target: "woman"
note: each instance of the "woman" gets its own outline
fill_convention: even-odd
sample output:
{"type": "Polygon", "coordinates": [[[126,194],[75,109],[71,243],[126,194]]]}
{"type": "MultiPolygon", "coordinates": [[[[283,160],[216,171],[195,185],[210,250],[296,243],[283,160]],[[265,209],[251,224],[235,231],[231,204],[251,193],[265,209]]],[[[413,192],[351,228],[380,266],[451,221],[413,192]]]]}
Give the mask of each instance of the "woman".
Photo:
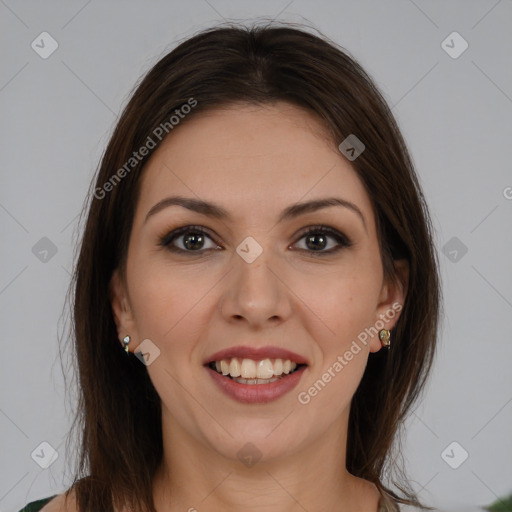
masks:
{"type": "Polygon", "coordinates": [[[402,475],[394,447],[403,422],[422,390],[434,357],[440,305],[439,279],[428,211],[402,136],[381,94],[359,64],[328,39],[288,26],[214,27],[185,41],[158,62],[141,81],[122,114],[102,160],[93,189],[74,279],[74,332],[80,384],[79,410],[75,423],[81,434],[81,457],[73,485],[63,494],[30,504],[26,510],[73,511],[336,510],[396,511],[399,504],[423,507],[402,475]]]}

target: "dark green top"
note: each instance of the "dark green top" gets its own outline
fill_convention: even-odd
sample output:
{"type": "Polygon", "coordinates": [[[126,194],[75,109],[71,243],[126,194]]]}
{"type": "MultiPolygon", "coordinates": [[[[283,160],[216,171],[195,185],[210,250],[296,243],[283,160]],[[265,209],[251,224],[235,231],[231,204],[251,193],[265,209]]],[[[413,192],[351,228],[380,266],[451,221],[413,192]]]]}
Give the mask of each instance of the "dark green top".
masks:
{"type": "MultiPolygon", "coordinates": [[[[41,510],[47,503],[57,495],[53,495],[53,496],[35,501],[29,503],[21,510],[18,512],[37,512],[41,510]]],[[[379,502],[379,512],[395,512],[399,511],[397,505],[392,502],[389,498],[383,496],[379,502]]]]}
{"type": "Polygon", "coordinates": [[[41,510],[47,503],[57,495],[54,495],[47,498],[42,499],[34,501],[29,503],[21,510],[18,512],[37,512],[41,510]]]}

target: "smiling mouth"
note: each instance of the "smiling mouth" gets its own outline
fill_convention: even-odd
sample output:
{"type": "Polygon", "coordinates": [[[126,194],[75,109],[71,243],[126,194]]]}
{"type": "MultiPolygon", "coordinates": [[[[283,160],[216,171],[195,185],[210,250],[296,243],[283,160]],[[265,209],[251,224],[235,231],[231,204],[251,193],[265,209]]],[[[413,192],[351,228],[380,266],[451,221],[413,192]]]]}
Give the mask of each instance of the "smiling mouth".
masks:
{"type": "Polygon", "coordinates": [[[234,357],[208,363],[207,366],[218,373],[240,384],[252,385],[263,384],[268,384],[279,380],[295,372],[306,364],[298,364],[288,359],[270,359],[268,358],[258,361],[246,358],[238,358],[234,357]]]}

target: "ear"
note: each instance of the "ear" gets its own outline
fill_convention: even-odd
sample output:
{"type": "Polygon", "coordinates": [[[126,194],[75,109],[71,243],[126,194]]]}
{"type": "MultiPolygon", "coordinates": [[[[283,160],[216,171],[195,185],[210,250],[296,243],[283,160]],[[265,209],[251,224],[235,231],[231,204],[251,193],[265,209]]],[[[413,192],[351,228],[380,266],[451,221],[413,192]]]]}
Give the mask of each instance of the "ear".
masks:
{"type": "MultiPolygon", "coordinates": [[[[118,333],[118,337],[123,347],[122,340],[128,334],[132,340],[138,339],[138,336],[135,322],[130,305],[125,282],[118,268],[113,273],[109,285],[110,300],[114,318],[118,333]]],[[[134,343],[130,344],[133,348],[134,343]]]]}
{"type": "MultiPolygon", "coordinates": [[[[409,265],[407,260],[404,259],[400,260],[394,260],[395,276],[384,280],[381,290],[374,324],[377,330],[385,329],[390,330],[395,326],[399,318],[404,305],[408,287],[409,279],[409,265]]],[[[382,348],[382,344],[378,336],[373,336],[370,345],[370,352],[377,352],[382,348]]]]}

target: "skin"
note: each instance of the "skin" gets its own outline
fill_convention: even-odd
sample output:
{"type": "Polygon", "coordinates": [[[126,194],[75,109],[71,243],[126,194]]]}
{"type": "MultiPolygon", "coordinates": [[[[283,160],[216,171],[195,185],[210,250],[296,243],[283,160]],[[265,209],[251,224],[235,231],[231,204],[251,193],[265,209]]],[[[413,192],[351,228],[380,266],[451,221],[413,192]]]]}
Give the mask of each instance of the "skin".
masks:
{"type": "MultiPolygon", "coordinates": [[[[145,169],[130,239],[125,276],[118,269],[111,278],[111,300],[120,340],[129,333],[131,352],[147,338],[160,349],[160,355],[146,368],[162,402],[164,458],[154,482],[154,499],[158,512],[194,510],[296,511],[377,510],[379,496],[374,485],[347,472],[345,465],[348,420],[351,399],[363,375],[368,355],[381,349],[381,343],[375,336],[306,406],[297,401],[298,392],[307,390],[351,345],[365,328],[370,327],[397,302],[403,304],[407,286],[384,279],[371,200],[350,163],[337,149],[318,120],[308,112],[283,102],[268,107],[236,105],[195,115],[178,126],[154,153],[145,169]],[[296,389],[268,404],[241,404],[220,392],[202,365],[206,358],[217,351],[236,345],[264,346],[275,345],[303,355],[311,362],[296,389]],[[151,208],[163,198],[178,195],[219,203],[231,214],[232,220],[219,220],[173,205],[145,218],[151,208]],[[158,244],[173,229],[186,225],[201,225],[209,233],[199,251],[177,254],[158,244]],[[346,207],[329,207],[278,223],[280,211],[293,203],[333,196],[348,200],[359,208],[365,220],[346,207]],[[322,257],[308,246],[301,230],[323,223],[345,234],[353,244],[329,255],[325,251],[339,244],[330,235],[322,257]],[[248,264],[235,250],[248,235],[254,238],[264,250],[256,260],[248,264]],[[238,459],[237,452],[249,442],[258,448],[262,458],[249,469],[238,459]]],[[[407,269],[404,262],[396,262],[401,283],[407,283],[407,269]]],[[[186,234],[173,242],[185,251],[186,234]]],[[[384,327],[391,330],[399,317],[397,313],[384,327]]]]}

